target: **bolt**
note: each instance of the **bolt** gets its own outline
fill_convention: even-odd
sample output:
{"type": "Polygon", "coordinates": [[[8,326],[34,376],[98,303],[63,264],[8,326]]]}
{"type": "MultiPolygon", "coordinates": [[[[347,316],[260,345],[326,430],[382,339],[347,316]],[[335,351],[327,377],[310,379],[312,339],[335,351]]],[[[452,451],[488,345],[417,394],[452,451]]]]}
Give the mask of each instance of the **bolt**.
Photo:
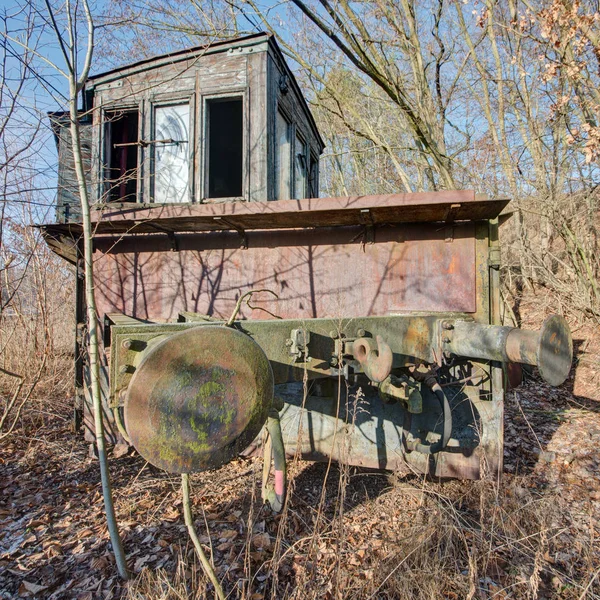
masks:
{"type": "Polygon", "coordinates": [[[122,341],[122,348],[126,350],[130,350],[132,346],[133,342],[131,339],[126,339],[122,341]]]}
{"type": "Polygon", "coordinates": [[[450,330],[454,329],[454,326],[452,322],[446,320],[442,322],[442,328],[446,330],[450,330]]]}
{"type": "Polygon", "coordinates": [[[330,338],[335,339],[339,338],[338,337],[338,332],[335,330],[331,330],[329,333],[330,338]]]}
{"type": "Polygon", "coordinates": [[[293,344],[293,340],[291,338],[287,338],[289,339],[286,339],[285,344],[287,347],[291,347],[293,344]]]}
{"type": "Polygon", "coordinates": [[[358,329],[357,333],[357,337],[361,338],[365,336],[366,335],[366,331],[365,330],[361,328],[362,329],[358,329]]]}
{"type": "Polygon", "coordinates": [[[443,338],[443,342],[446,343],[450,343],[451,341],[451,339],[447,336],[443,338]]]}
{"type": "Polygon", "coordinates": [[[336,357],[332,357],[330,360],[330,366],[333,367],[337,367],[339,363],[338,358],[336,357]]]}
{"type": "Polygon", "coordinates": [[[130,365],[124,364],[119,368],[119,373],[123,375],[128,373],[130,368],[130,365]]]}

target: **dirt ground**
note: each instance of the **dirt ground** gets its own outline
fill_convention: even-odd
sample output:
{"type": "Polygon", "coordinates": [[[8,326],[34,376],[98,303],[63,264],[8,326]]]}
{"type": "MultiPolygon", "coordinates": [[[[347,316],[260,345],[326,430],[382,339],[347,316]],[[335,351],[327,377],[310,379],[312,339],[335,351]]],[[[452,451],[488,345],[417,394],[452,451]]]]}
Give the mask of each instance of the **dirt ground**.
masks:
{"type": "MultiPolygon", "coordinates": [[[[572,393],[573,379],[560,389],[553,389],[534,379],[507,396],[505,472],[501,482],[431,482],[418,478],[302,462],[292,464],[290,501],[284,515],[276,515],[260,503],[260,459],[239,460],[215,472],[196,475],[192,478],[197,529],[231,598],[419,598],[600,598],[600,558],[597,525],[599,515],[600,407],[597,400],[572,393]]],[[[124,585],[116,576],[105,523],[97,462],[82,439],[69,431],[69,414],[46,414],[35,431],[23,431],[5,441],[0,450],[0,598],[158,598],[213,597],[196,563],[183,523],[179,479],[158,471],[135,455],[112,457],[111,466],[118,517],[133,580],[124,585]]]]}
{"type": "MultiPolygon", "coordinates": [[[[600,598],[600,544],[597,526],[600,515],[600,352],[598,335],[575,329],[576,367],[562,388],[552,389],[534,376],[505,398],[505,472],[500,481],[426,481],[422,478],[297,461],[290,464],[289,502],[281,515],[275,514],[260,501],[261,460],[241,459],[219,470],[191,477],[197,530],[229,598],[359,599],[416,598],[480,599],[531,598],[600,598]]],[[[0,445],[0,598],[155,599],[215,597],[198,565],[183,522],[179,479],[157,470],[132,452],[110,458],[117,514],[132,577],[126,584],[117,577],[105,522],[97,462],[83,438],[70,430],[69,404],[62,401],[42,411],[0,445]]]]}

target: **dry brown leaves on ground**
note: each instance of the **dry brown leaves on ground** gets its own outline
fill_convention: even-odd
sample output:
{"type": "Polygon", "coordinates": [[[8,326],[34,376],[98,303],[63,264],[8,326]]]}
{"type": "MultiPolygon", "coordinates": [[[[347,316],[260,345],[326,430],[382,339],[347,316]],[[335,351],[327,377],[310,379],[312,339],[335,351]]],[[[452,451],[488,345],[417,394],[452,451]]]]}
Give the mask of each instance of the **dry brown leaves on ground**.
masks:
{"type": "MultiPolygon", "coordinates": [[[[432,482],[416,477],[400,478],[387,474],[302,462],[292,465],[290,499],[283,514],[277,516],[261,504],[259,495],[260,460],[239,460],[219,470],[192,476],[197,531],[230,598],[258,600],[270,598],[308,599],[467,598],[491,599],[550,598],[572,599],[600,597],[600,555],[596,525],[599,515],[600,414],[597,402],[532,381],[506,398],[506,473],[501,482],[432,482]]],[[[198,565],[183,522],[179,480],[159,471],[136,456],[113,457],[111,467],[118,516],[133,579],[125,584],[116,575],[103,513],[97,462],[81,438],[69,431],[63,418],[49,416],[33,431],[22,431],[4,441],[0,454],[0,598],[146,599],[213,598],[212,591],[198,565]]]]}

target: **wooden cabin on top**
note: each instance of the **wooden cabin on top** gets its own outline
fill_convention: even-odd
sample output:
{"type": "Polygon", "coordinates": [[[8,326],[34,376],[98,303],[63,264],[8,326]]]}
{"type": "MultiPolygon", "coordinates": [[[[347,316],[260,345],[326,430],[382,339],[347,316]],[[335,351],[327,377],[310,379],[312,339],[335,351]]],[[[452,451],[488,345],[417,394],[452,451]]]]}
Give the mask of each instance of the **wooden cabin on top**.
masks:
{"type": "MultiPolygon", "coordinates": [[[[140,204],[201,203],[232,201],[264,201],[318,197],[319,158],[324,146],[306,102],[274,38],[264,32],[156,57],[90,77],[85,87],[82,117],[82,136],[92,202],[96,205],[133,203],[140,204]]],[[[79,221],[80,213],[67,117],[60,113],[51,116],[59,154],[59,195],[57,205],[57,222],[79,221]]]]}

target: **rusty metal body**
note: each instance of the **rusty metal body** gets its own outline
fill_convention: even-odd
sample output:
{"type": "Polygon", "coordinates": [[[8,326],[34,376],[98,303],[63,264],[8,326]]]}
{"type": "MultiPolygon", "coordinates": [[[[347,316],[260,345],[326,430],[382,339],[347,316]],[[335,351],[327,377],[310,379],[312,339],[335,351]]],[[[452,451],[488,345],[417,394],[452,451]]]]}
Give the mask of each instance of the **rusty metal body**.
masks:
{"type": "MultiPolygon", "coordinates": [[[[275,39],[260,33],[143,61],[93,77],[86,83],[80,128],[90,196],[93,202],[94,280],[98,313],[103,325],[102,390],[111,438],[128,437],[146,460],[173,473],[212,468],[257,447],[256,435],[264,424],[274,437],[282,430],[286,452],[317,460],[331,457],[351,464],[386,469],[407,469],[432,475],[473,478],[502,469],[505,376],[512,361],[538,365],[541,375],[555,386],[568,375],[573,347],[565,321],[552,316],[538,333],[503,326],[500,318],[498,217],[509,201],[485,199],[468,190],[330,198],[318,198],[319,156],[324,146],[308,107],[275,39]],[[178,123],[178,136],[164,135],[163,124],[178,123]],[[240,301],[256,288],[248,303],[240,301]]],[[[78,267],[76,389],[87,429],[92,430],[86,361],[81,226],[67,114],[50,116],[59,153],[58,223],[42,226],[50,248],[78,267]]],[[[282,504],[282,443],[274,438],[276,503],[282,504]]]]}
{"type": "MultiPolygon", "coordinates": [[[[138,451],[155,465],[177,472],[203,469],[221,464],[240,452],[257,450],[258,442],[250,443],[266,420],[274,383],[276,395],[284,401],[280,419],[286,452],[317,460],[329,457],[355,465],[394,470],[410,470],[446,477],[478,478],[482,471],[502,470],[504,369],[511,360],[540,365],[541,374],[555,385],[567,376],[572,343],[565,322],[553,316],[540,332],[525,332],[499,323],[497,214],[507,202],[478,200],[472,192],[456,192],[454,198],[447,193],[413,197],[383,197],[361,198],[353,209],[353,199],[324,199],[303,207],[291,229],[290,206],[273,210],[273,203],[239,207],[236,223],[229,222],[230,231],[213,231],[205,213],[223,208],[204,207],[182,221],[179,212],[162,220],[146,207],[97,215],[95,278],[99,310],[105,315],[106,381],[107,400],[125,412],[126,427],[138,451]],[[250,305],[243,305],[232,330],[223,326],[242,294],[257,287],[277,294],[255,294],[250,305]],[[309,386],[292,382],[322,381],[326,377],[337,383],[337,392],[327,397],[311,395],[309,386]],[[148,226],[176,227],[182,230],[147,234],[148,226]],[[201,408],[197,400],[208,385],[213,392],[201,408]],[[452,220],[458,209],[466,220],[452,220]],[[469,202],[476,220],[468,220],[469,202]],[[386,212],[377,212],[380,201],[386,212]]],[[[47,232],[55,237],[69,233],[64,228],[47,232]]]]}

